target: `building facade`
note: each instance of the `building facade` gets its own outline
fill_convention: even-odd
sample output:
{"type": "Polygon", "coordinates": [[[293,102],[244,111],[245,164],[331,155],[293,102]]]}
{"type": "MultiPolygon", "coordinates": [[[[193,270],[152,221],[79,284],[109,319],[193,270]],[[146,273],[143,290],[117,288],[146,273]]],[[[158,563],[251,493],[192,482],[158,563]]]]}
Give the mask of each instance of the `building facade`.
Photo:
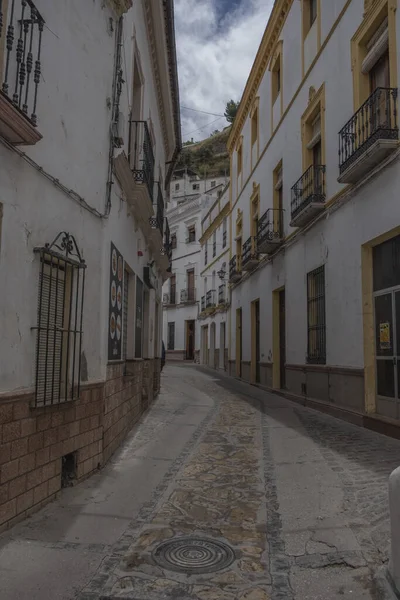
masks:
{"type": "Polygon", "coordinates": [[[2,3],[3,26],[0,30],[0,277],[7,292],[0,297],[0,417],[1,431],[0,528],[51,500],[63,484],[88,476],[107,461],[159,390],[162,322],[162,286],[170,268],[169,230],[164,215],[164,199],[180,145],[179,105],[172,1],[97,0],[87,3],[76,0],[55,3],[48,0],[11,0],[2,3]]]}
{"type": "Polygon", "coordinates": [[[229,273],[229,255],[230,251],[228,229],[230,204],[229,183],[219,198],[210,201],[203,206],[201,222],[202,232],[201,241],[201,274],[202,282],[199,319],[200,335],[200,350],[199,363],[217,369],[227,370],[228,364],[228,333],[229,285],[228,281],[229,273]]]}
{"type": "Polygon", "coordinates": [[[193,170],[189,168],[182,168],[174,172],[170,187],[170,192],[169,197],[172,203],[180,203],[193,198],[199,195],[207,194],[216,196],[221,193],[229,178],[218,176],[206,178],[202,178],[193,170]]]}
{"type": "Polygon", "coordinates": [[[276,0],[247,83],[228,144],[231,157],[230,283],[231,287],[230,338],[230,374],[289,394],[303,402],[315,402],[336,414],[346,415],[357,422],[383,423],[383,418],[400,420],[400,375],[398,356],[400,345],[400,210],[397,197],[400,176],[398,134],[398,87],[400,16],[396,0],[276,0]]]}

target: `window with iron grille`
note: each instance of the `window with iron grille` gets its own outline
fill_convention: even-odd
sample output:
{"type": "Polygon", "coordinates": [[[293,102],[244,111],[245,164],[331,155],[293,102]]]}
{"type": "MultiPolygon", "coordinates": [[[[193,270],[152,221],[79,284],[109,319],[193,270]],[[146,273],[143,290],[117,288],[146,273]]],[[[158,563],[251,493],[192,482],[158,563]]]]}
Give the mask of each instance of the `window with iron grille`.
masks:
{"type": "Polygon", "coordinates": [[[190,244],[191,243],[196,241],[196,229],[194,225],[189,227],[188,228],[188,236],[187,240],[190,244]]]}
{"type": "Polygon", "coordinates": [[[176,249],[177,247],[177,236],[176,234],[172,234],[171,237],[171,249],[176,249]]]}
{"type": "Polygon", "coordinates": [[[123,304],[123,338],[122,355],[122,359],[125,360],[127,359],[127,349],[128,327],[128,315],[129,293],[129,273],[125,268],[124,275],[124,286],[123,291],[124,289],[123,304]]]}
{"type": "Polygon", "coordinates": [[[214,231],[213,236],[213,259],[216,255],[216,250],[217,246],[216,239],[216,231],[214,231]]]}
{"type": "Polygon", "coordinates": [[[227,244],[227,221],[226,216],[223,221],[223,248],[225,248],[227,244]]]}
{"type": "Polygon", "coordinates": [[[35,406],[47,406],[78,398],[80,393],[80,385],[84,283],[86,265],[80,254],[73,236],[62,231],[53,242],[35,250],[39,254],[40,260],[36,351],[35,394],[35,406]]]}
{"type": "Polygon", "coordinates": [[[167,349],[170,350],[174,350],[175,342],[175,322],[169,322],[168,325],[168,332],[167,349]]]}
{"type": "Polygon", "coordinates": [[[208,262],[208,241],[206,241],[205,244],[205,254],[204,258],[205,266],[208,262]]]}
{"type": "Polygon", "coordinates": [[[326,327],[325,304],[325,267],[322,266],[307,274],[307,293],[308,315],[308,349],[307,362],[315,364],[326,364],[326,327]]]}

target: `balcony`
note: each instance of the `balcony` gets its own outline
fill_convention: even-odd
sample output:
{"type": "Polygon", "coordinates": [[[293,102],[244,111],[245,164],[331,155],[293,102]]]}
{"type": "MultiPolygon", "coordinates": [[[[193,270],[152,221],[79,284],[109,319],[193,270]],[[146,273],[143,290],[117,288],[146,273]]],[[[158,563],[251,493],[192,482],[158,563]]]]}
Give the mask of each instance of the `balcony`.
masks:
{"type": "Polygon", "coordinates": [[[206,309],[211,309],[216,307],[216,291],[214,290],[209,290],[206,295],[206,309]]]}
{"type": "Polygon", "coordinates": [[[338,182],[343,183],[356,183],[376,166],[398,146],[399,133],[397,119],[397,100],[398,92],[397,88],[377,88],[346,124],[339,133],[339,175],[338,182]]]}
{"type": "Polygon", "coordinates": [[[39,87],[41,80],[41,60],[42,38],[45,21],[31,0],[11,0],[8,4],[8,11],[2,16],[2,5],[0,1],[0,71],[4,78],[1,82],[0,95],[0,135],[13,145],[34,145],[43,137],[37,130],[37,106],[39,87]],[[3,16],[5,25],[1,26],[3,16]]]}
{"type": "Polygon", "coordinates": [[[218,291],[218,305],[224,305],[226,302],[226,284],[224,283],[220,285],[218,291]]]}
{"type": "Polygon", "coordinates": [[[257,247],[257,237],[250,237],[243,245],[242,267],[244,271],[250,271],[254,270],[257,266],[259,262],[259,257],[257,247]]]}
{"type": "Polygon", "coordinates": [[[162,237],[164,232],[163,230],[164,228],[164,202],[161,187],[159,183],[157,183],[157,199],[153,207],[154,211],[154,216],[150,218],[150,223],[153,230],[160,233],[162,237]]]}
{"type": "Polygon", "coordinates": [[[145,190],[145,195],[152,208],[153,203],[154,189],[154,168],[155,164],[152,144],[147,122],[143,121],[130,121],[130,149],[129,156],[133,176],[138,192],[142,194],[145,190]]]}
{"type": "Polygon", "coordinates": [[[258,222],[257,245],[258,252],[261,254],[271,254],[282,244],[283,238],[283,209],[268,209],[261,217],[258,222]]]}
{"type": "Polygon", "coordinates": [[[193,288],[188,288],[181,290],[180,300],[181,304],[192,304],[196,302],[196,290],[193,288]]]}
{"type": "Polygon", "coordinates": [[[206,308],[206,296],[202,296],[201,299],[201,312],[204,312],[206,308]]]}
{"type": "Polygon", "coordinates": [[[307,170],[292,188],[291,213],[291,218],[290,227],[303,227],[316,217],[325,207],[325,165],[311,165],[307,170]]]}
{"type": "Polygon", "coordinates": [[[238,259],[236,255],[230,260],[229,267],[229,282],[232,283],[237,283],[242,277],[242,270],[240,258],[238,259]]]}

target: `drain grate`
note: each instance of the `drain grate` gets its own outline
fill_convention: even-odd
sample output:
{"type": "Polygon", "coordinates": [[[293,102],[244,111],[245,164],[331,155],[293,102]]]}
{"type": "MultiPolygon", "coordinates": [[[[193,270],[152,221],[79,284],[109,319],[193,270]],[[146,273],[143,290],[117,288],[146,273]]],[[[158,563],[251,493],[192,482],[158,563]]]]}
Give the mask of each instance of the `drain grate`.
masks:
{"type": "Polygon", "coordinates": [[[167,541],[158,546],[153,553],[153,557],[156,563],[163,568],[188,574],[202,574],[218,571],[231,565],[235,559],[235,555],[232,549],[224,543],[208,539],[192,537],[184,537],[167,541]]]}

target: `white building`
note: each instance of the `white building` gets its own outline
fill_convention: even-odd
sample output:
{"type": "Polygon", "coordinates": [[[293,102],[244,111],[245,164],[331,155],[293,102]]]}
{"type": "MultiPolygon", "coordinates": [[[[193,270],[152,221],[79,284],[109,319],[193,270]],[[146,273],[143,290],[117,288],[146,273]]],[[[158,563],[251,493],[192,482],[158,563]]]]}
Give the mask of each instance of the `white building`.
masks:
{"type": "Polygon", "coordinates": [[[0,31],[0,203],[0,276],[3,291],[0,300],[0,420],[3,424],[2,475],[0,486],[0,526],[55,495],[65,477],[82,478],[106,462],[159,389],[162,323],[161,290],[169,268],[169,249],[163,203],[180,145],[179,107],[172,0],[109,0],[11,1],[3,3],[3,27],[0,31]],[[16,487],[10,483],[31,471],[35,474],[16,487]]]}
{"type": "Polygon", "coordinates": [[[175,171],[173,175],[170,187],[170,193],[169,197],[172,202],[180,203],[198,196],[199,195],[209,194],[217,197],[219,193],[221,193],[228,180],[227,176],[212,177],[206,178],[201,178],[196,172],[189,168],[182,168],[175,171]]]}
{"type": "Polygon", "coordinates": [[[200,330],[200,363],[215,368],[227,370],[228,362],[228,334],[227,325],[228,321],[229,293],[228,279],[229,273],[229,247],[228,228],[230,204],[229,183],[219,198],[211,200],[203,206],[201,218],[202,236],[200,240],[201,244],[201,273],[202,283],[199,320],[200,330]]]}
{"type": "Polygon", "coordinates": [[[398,119],[398,87],[400,16],[396,0],[300,0],[276,0],[248,80],[228,144],[231,155],[231,259],[230,280],[232,284],[230,373],[274,389],[282,389],[304,401],[330,407],[330,411],[376,428],[384,427],[382,417],[400,418],[400,371],[397,365],[400,351],[400,234],[398,119]]]}

